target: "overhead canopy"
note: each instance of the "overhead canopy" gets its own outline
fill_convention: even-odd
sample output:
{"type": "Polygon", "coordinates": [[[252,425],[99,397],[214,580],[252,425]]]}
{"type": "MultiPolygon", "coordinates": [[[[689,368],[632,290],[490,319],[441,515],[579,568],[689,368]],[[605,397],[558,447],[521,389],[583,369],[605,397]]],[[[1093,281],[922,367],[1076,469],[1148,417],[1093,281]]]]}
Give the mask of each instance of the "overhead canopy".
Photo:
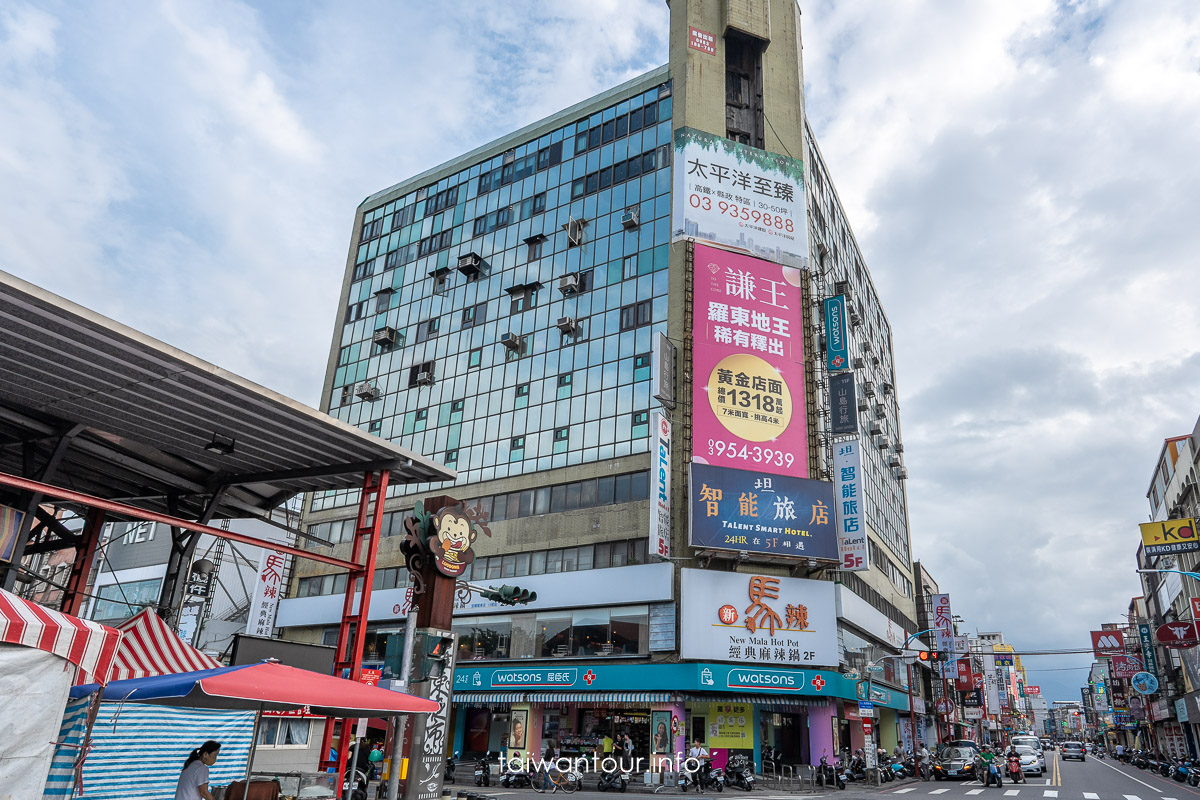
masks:
{"type": "Polygon", "coordinates": [[[185,518],[198,519],[215,497],[209,518],[260,516],[301,491],[360,488],[363,472],[391,469],[393,482],[437,482],[454,478],[454,471],[274,392],[8,274],[0,271],[0,472],[33,478],[28,470],[58,461],[53,474],[42,479],[87,494],[185,518]],[[168,506],[167,496],[175,497],[176,509],[168,506]]]}
{"type": "MultiPolygon", "coordinates": [[[[271,662],[263,662],[194,672],[110,682],[104,692],[104,698],[109,701],[140,702],[198,708],[248,709],[288,711],[307,706],[314,713],[327,716],[344,717],[391,716],[408,713],[428,713],[438,710],[438,702],[271,662]]],[[[86,696],[100,688],[94,685],[74,687],[72,697],[86,696]]]]}
{"type": "Polygon", "coordinates": [[[123,680],[168,674],[175,674],[218,668],[222,665],[214,659],[186,643],[151,609],[144,609],[117,627],[122,637],[113,662],[110,680],[123,680]]]}
{"type": "Polygon", "coordinates": [[[52,653],[79,667],[84,678],[106,681],[121,638],[120,632],[106,626],[49,609],[0,589],[0,641],[10,644],[21,645],[52,653]]]}

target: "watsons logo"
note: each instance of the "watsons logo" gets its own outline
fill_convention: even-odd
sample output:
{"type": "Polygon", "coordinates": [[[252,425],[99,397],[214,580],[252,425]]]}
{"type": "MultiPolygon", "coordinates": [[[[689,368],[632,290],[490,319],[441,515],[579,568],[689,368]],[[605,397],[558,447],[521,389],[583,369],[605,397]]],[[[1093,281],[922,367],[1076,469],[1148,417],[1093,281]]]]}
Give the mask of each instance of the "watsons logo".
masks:
{"type": "Polygon", "coordinates": [[[787,691],[803,691],[805,686],[805,673],[796,671],[732,669],[727,676],[727,685],[731,688],[766,688],[787,691]]]}
{"type": "Polygon", "coordinates": [[[571,686],[576,682],[577,669],[565,669],[559,670],[549,669],[547,670],[498,670],[492,674],[491,686],[495,687],[512,686],[571,686]]]}

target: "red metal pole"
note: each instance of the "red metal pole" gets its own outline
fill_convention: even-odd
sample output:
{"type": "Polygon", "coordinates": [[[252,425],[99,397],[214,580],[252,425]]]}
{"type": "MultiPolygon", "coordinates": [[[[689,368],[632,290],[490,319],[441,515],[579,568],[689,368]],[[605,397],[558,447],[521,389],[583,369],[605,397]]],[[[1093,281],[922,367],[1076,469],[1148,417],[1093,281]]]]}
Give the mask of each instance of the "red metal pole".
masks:
{"type": "Polygon", "coordinates": [[[917,739],[916,735],[915,718],[912,675],[912,667],[911,663],[906,661],[906,668],[909,697],[908,695],[910,738],[915,752],[915,746],[917,739]]]}
{"type": "Polygon", "coordinates": [[[74,561],[61,606],[63,612],[78,617],[82,608],[88,576],[97,551],[102,528],[107,514],[103,509],[90,508],[81,535],[82,545],[76,549],[74,561]]]}

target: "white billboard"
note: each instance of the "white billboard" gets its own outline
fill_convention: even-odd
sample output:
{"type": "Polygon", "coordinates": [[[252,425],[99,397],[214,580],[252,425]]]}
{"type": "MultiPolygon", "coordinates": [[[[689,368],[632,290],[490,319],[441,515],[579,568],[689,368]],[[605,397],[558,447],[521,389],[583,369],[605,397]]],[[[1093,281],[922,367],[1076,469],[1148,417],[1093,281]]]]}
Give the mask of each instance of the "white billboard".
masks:
{"type": "Polygon", "coordinates": [[[671,424],[660,410],[654,413],[655,447],[655,458],[654,467],[651,471],[651,505],[648,553],[666,558],[671,558],[671,504],[670,483],[671,461],[671,424]]]}
{"type": "Polygon", "coordinates": [[[681,591],[681,657],[685,659],[804,666],[829,666],[838,664],[835,583],[823,581],[683,568],[681,591]]]}
{"type": "Polygon", "coordinates": [[[803,161],[743,145],[725,138],[688,128],[679,128],[674,133],[672,220],[672,241],[690,238],[744,251],[756,257],[788,267],[807,268],[809,253],[803,161]]]}
{"type": "Polygon", "coordinates": [[[864,496],[859,442],[856,440],[834,444],[835,513],[838,544],[838,553],[842,569],[848,571],[862,571],[870,569],[867,536],[863,513],[864,496]]]}

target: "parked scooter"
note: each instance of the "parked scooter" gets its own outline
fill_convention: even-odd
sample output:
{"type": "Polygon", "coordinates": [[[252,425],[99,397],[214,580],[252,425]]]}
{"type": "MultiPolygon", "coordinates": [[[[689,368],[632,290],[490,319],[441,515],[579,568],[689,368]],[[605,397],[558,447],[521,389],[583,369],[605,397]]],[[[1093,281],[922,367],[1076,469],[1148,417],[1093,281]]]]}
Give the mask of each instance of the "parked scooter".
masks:
{"type": "Polygon", "coordinates": [[[342,792],[342,796],[348,800],[367,800],[366,790],[368,785],[368,777],[363,771],[348,769],[343,778],[342,792]],[[354,775],[353,787],[351,787],[351,776],[354,775]]]}
{"type": "Polygon", "coordinates": [[[508,768],[499,780],[499,786],[506,788],[519,788],[532,786],[532,781],[528,772],[519,759],[514,759],[508,764],[508,768]]]}
{"type": "Polygon", "coordinates": [[[1173,763],[1170,773],[1170,777],[1177,782],[1187,782],[1190,774],[1194,769],[1190,763],[1185,758],[1173,763]]]}
{"type": "Polygon", "coordinates": [[[475,764],[474,776],[475,786],[490,786],[490,767],[491,761],[490,754],[485,754],[478,759],[475,764]]]}
{"type": "Polygon", "coordinates": [[[618,768],[608,769],[600,772],[597,787],[599,791],[614,791],[625,792],[630,781],[631,773],[627,770],[618,768]]]}
{"type": "Polygon", "coordinates": [[[704,759],[701,763],[700,769],[696,774],[695,778],[701,790],[710,789],[714,789],[718,792],[722,792],[724,788],[726,780],[724,768],[714,768],[710,759],[704,759]]]}
{"type": "Polygon", "coordinates": [[[729,785],[741,788],[748,792],[753,790],[755,781],[753,766],[747,757],[740,753],[732,757],[729,761],[726,768],[726,780],[729,785]]]}
{"type": "Polygon", "coordinates": [[[829,764],[827,754],[823,754],[821,757],[815,780],[818,787],[831,786],[835,786],[839,789],[844,790],[846,786],[845,782],[841,777],[835,767],[829,764]]]}
{"type": "Polygon", "coordinates": [[[444,783],[455,783],[455,774],[456,760],[460,755],[460,753],[456,751],[453,757],[449,757],[447,758],[444,770],[444,783]]]}

